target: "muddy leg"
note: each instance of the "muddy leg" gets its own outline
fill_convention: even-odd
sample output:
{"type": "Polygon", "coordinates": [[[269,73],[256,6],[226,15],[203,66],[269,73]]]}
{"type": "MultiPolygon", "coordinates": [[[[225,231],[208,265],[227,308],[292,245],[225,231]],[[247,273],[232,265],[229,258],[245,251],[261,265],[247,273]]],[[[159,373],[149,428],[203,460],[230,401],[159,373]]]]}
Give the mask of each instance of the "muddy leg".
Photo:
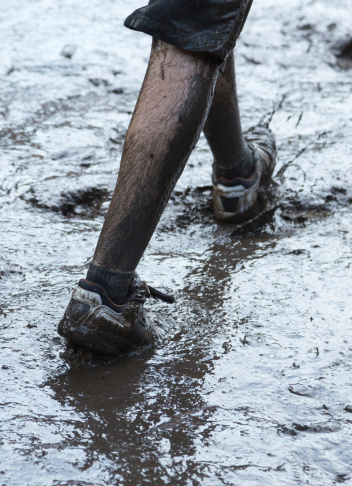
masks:
{"type": "Polygon", "coordinates": [[[246,134],[246,140],[243,136],[237,98],[233,52],[223,74],[219,76],[212,105],[205,126],[204,131],[214,155],[213,174],[213,214],[218,221],[237,224],[254,217],[261,211],[261,207],[259,195],[270,180],[275,166],[276,154],[275,138],[268,127],[259,126],[251,128],[246,134]]]}
{"type": "Polygon", "coordinates": [[[253,170],[251,152],[248,148],[243,136],[240,118],[236,88],[234,57],[233,51],[231,55],[228,59],[224,72],[220,74],[217,82],[212,105],[204,128],[204,132],[214,156],[214,169],[217,177],[224,177],[231,180],[235,177],[248,177],[253,170]]]}
{"type": "MultiPolygon", "coordinates": [[[[94,279],[97,266],[112,270],[130,272],[135,269],[147,246],[171,193],[202,130],[211,104],[219,69],[219,62],[213,55],[188,52],[162,42],[154,40],[149,65],[135,110],[127,133],[122,155],[121,165],[116,187],[113,196],[97,246],[88,279],[94,279]]],[[[116,299],[121,300],[120,294],[116,299]]]]}

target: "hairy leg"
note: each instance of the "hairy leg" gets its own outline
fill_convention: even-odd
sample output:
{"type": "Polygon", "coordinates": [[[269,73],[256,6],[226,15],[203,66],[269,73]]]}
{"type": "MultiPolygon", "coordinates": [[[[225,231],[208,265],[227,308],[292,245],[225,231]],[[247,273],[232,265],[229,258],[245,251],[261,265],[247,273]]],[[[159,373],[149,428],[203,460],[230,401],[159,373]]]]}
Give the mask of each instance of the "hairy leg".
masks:
{"type": "Polygon", "coordinates": [[[235,73],[234,56],[233,51],[228,59],[224,72],[219,75],[215,90],[213,101],[204,129],[204,133],[206,137],[214,156],[214,169],[217,177],[221,176],[231,180],[234,176],[247,177],[251,174],[253,169],[252,164],[252,156],[243,136],[237,97],[235,73]]]}
{"type": "Polygon", "coordinates": [[[171,193],[202,130],[211,105],[219,68],[218,60],[211,54],[196,53],[183,50],[162,42],[154,40],[149,64],[137,104],[127,133],[122,155],[121,165],[117,183],[93,259],[95,265],[116,271],[133,271],[141,258],[154,231],[171,193]]]}

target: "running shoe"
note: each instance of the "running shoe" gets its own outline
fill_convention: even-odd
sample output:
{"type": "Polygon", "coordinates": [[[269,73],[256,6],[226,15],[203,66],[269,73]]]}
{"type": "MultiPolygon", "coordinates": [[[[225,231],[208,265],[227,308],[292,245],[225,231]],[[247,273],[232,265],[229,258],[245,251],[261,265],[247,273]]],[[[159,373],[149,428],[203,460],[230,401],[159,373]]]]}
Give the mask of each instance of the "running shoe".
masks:
{"type": "Polygon", "coordinates": [[[258,197],[259,191],[263,189],[269,182],[275,166],[276,152],[275,138],[271,131],[267,128],[259,126],[249,130],[244,136],[249,147],[252,152],[254,171],[250,177],[246,179],[239,177],[229,180],[221,177],[217,179],[213,172],[213,210],[215,218],[221,222],[238,223],[253,218],[259,211],[258,197]]]}
{"type": "Polygon", "coordinates": [[[151,321],[144,310],[143,305],[148,297],[154,297],[169,303],[174,303],[174,298],[163,293],[141,281],[136,273],[127,300],[124,305],[117,305],[113,303],[102,286],[82,279],[74,291],[63,318],[58,325],[58,333],[72,343],[81,347],[103,354],[115,355],[126,348],[146,345],[157,342],[164,337],[166,332],[165,327],[161,323],[151,321]]]}

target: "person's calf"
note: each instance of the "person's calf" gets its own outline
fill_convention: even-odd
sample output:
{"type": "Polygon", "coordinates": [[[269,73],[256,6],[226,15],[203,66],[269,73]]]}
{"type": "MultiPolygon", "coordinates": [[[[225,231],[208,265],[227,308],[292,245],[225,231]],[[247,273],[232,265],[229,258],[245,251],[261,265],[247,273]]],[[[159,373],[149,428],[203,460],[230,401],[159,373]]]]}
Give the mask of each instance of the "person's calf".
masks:
{"type": "Polygon", "coordinates": [[[131,123],[127,133],[123,151],[119,176],[115,190],[97,246],[93,261],[96,265],[113,270],[134,271],[148,244],[173,189],[201,133],[212,102],[213,93],[219,69],[219,60],[212,54],[189,52],[158,41],[154,41],[149,65],[131,123]]]}

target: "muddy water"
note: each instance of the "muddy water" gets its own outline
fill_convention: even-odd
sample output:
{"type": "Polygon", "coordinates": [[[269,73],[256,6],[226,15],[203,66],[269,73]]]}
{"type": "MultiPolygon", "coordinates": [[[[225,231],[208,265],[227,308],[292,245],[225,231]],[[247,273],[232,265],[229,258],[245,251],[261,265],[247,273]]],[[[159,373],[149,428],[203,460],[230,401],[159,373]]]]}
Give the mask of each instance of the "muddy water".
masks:
{"type": "Polygon", "coordinates": [[[138,271],[146,281],[177,296],[176,306],[149,304],[151,314],[163,314],[170,322],[171,333],[162,346],[108,360],[67,350],[55,330],[75,283],[84,273],[91,258],[116,177],[123,139],[146,67],[150,39],[122,28],[122,19],[143,1],[96,1],[4,0],[0,6],[0,225],[0,281],[1,291],[0,314],[0,485],[165,485],[317,485],[352,484],[351,271],[352,56],[349,0],[343,0],[332,8],[329,0],[256,1],[237,50],[238,85],[244,124],[247,128],[263,118],[277,134],[279,154],[273,193],[264,203],[262,216],[242,228],[216,224],[211,216],[210,191],[211,156],[204,139],[199,142],[167,208],[138,271]]]}

